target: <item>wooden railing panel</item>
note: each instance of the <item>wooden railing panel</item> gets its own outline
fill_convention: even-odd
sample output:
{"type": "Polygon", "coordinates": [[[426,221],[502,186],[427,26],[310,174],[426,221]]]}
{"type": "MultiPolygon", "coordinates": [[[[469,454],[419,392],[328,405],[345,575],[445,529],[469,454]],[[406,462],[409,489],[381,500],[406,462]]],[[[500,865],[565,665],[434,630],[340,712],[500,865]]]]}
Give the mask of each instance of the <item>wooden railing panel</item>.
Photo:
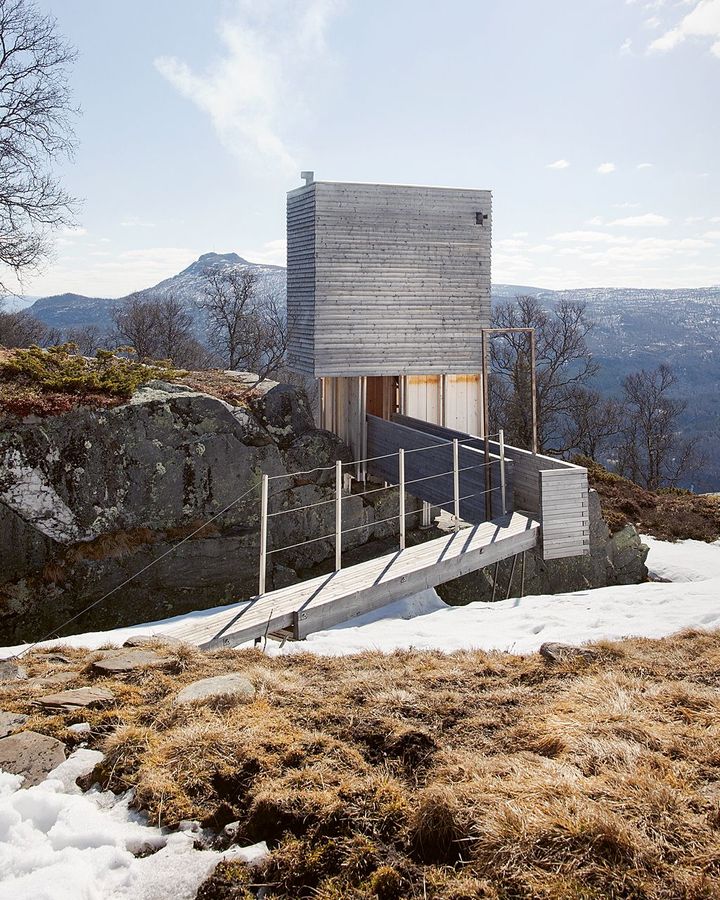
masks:
{"type": "MultiPolygon", "coordinates": [[[[447,439],[391,421],[367,415],[367,454],[371,459],[367,465],[368,474],[394,484],[399,480],[397,450],[405,448],[405,477],[408,494],[452,513],[453,505],[453,449],[447,439]]],[[[461,446],[459,460],[460,476],[460,513],[463,520],[477,525],[487,520],[485,504],[485,455],[483,449],[461,446]]],[[[491,455],[491,480],[492,518],[502,516],[499,458],[491,455]]],[[[506,504],[508,510],[512,509],[512,465],[506,465],[506,504]]]]}
{"type": "Polygon", "coordinates": [[[542,550],[544,559],[562,558],[589,554],[590,547],[588,479],[586,470],[579,467],[561,469],[543,470],[539,472],[540,513],[542,532],[542,550]]]}

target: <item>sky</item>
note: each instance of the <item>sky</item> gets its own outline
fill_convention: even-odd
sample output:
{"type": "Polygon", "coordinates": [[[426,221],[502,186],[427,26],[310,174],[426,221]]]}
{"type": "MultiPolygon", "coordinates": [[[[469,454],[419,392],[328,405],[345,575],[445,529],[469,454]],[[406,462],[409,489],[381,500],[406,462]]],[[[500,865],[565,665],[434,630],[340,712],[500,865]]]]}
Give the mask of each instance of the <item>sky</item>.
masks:
{"type": "Polygon", "coordinates": [[[252,261],[285,264],[285,192],[300,185],[300,170],[314,170],[317,180],[389,182],[469,187],[493,190],[493,281],[558,289],[596,286],[688,287],[720,284],[720,0],[311,0],[123,0],[122,4],[81,0],[35,0],[80,52],[71,78],[75,100],[83,110],[76,124],[78,144],[74,160],[57,168],[65,187],[81,201],[76,226],[57,235],[54,257],[39,276],[26,279],[21,290],[35,297],[68,291],[98,296],[120,296],[175,274],[205,252],[237,252],[252,261]]]}

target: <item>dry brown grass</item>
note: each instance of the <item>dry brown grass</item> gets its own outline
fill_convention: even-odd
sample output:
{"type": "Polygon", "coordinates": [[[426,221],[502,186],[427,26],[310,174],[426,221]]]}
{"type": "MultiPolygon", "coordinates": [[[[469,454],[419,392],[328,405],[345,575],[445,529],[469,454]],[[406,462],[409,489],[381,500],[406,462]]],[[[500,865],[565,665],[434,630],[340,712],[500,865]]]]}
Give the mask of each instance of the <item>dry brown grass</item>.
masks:
{"type": "Polygon", "coordinates": [[[613,533],[630,523],[642,532],[664,540],[676,540],[693,539],[711,542],[720,538],[720,497],[694,494],[684,489],[662,489],[658,491],[650,491],[628,480],[608,471],[598,463],[585,457],[577,457],[574,461],[588,468],[590,486],[596,490],[600,498],[603,516],[613,533]]]}
{"type": "MultiPolygon", "coordinates": [[[[303,656],[270,659],[255,651],[203,653],[184,647],[172,648],[166,670],[141,669],[124,679],[97,679],[117,694],[116,707],[80,714],[93,725],[92,743],[107,754],[94,776],[112,790],[135,789],[137,803],[164,826],[194,817],[215,828],[239,820],[239,842],[267,840],[274,851],[265,869],[252,875],[236,864],[222,865],[199,894],[205,900],[253,897],[253,883],[271,884],[268,896],[322,898],[442,898],[446,900],[537,898],[548,900],[645,897],[654,900],[720,898],[720,633],[689,632],[659,641],[637,640],[598,645],[599,661],[572,660],[549,668],[540,658],[476,652],[368,654],[338,659],[303,656]],[[172,697],[193,679],[232,671],[244,671],[258,688],[252,702],[219,701],[211,705],[173,706],[172,697]]],[[[67,724],[81,717],[45,716],[30,707],[31,694],[19,683],[1,693],[2,708],[32,713],[31,727],[68,740],[67,724]]],[[[81,683],[91,654],[67,650],[81,683]]],[[[34,656],[28,662],[32,674],[46,674],[54,666],[34,656]]]]}

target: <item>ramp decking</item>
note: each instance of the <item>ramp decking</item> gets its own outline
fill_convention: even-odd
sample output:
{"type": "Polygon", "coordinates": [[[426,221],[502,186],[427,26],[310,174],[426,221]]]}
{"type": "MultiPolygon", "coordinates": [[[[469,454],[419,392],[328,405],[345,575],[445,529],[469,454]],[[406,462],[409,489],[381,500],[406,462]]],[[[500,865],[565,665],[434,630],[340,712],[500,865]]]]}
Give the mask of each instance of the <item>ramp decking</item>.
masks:
{"type": "Polygon", "coordinates": [[[513,512],[507,516],[487,522],[322,576],[270,592],[219,612],[168,630],[172,636],[207,649],[235,646],[262,636],[267,632],[290,628],[297,639],[378,608],[393,601],[456,578],[533,547],[538,542],[539,524],[524,514],[513,512]]]}

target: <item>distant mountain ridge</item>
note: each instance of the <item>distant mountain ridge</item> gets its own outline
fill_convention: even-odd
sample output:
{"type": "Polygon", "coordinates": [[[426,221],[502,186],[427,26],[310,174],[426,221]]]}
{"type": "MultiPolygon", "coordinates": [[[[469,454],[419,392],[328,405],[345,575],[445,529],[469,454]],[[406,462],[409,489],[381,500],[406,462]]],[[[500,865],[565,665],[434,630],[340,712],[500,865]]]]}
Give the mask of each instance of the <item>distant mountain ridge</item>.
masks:
{"type": "MultiPolygon", "coordinates": [[[[524,294],[532,295],[549,309],[563,299],[583,302],[596,326],[589,340],[591,349],[601,368],[595,383],[606,393],[618,393],[623,376],[642,368],[655,368],[661,362],[670,363],[678,375],[681,393],[691,400],[685,418],[685,425],[693,432],[701,436],[720,431],[720,345],[717,340],[720,329],[720,286],[686,289],[590,288],[555,291],[532,286],[493,284],[492,299],[496,304],[524,294]]],[[[142,294],[174,294],[185,301],[197,324],[198,337],[202,336],[203,320],[196,304],[203,291],[202,275],[205,271],[252,268],[268,287],[284,299],[286,290],[286,273],[283,267],[252,263],[235,253],[205,253],[178,274],[136,293],[142,294]]],[[[80,294],[67,293],[37,300],[28,311],[49,325],[61,330],[88,325],[104,330],[112,326],[111,312],[122,299],[87,297],[80,294]]],[[[710,462],[697,484],[701,490],[717,489],[720,480],[720,461],[720,456],[710,462]]]]}
{"type": "MultiPolygon", "coordinates": [[[[248,268],[255,271],[266,287],[285,295],[285,271],[284,267],[249,262],[235,253],[220,254],[211,252],[204,254],[179,273],[164,280],[153,286],[132,293],[138,295],[165,295],[172,294],[186,302],[191,312],[197,313],[197,302],[203,294],[203,275],[209,271],[243,270],[248,268]]],[[[103,330],[111,328],[113,310],[130,295],[118,298],[92,297],[74,293],[66,293],[37,299],[27,311],[49,326],[61,329],[95,326],[103,330]]]]}

